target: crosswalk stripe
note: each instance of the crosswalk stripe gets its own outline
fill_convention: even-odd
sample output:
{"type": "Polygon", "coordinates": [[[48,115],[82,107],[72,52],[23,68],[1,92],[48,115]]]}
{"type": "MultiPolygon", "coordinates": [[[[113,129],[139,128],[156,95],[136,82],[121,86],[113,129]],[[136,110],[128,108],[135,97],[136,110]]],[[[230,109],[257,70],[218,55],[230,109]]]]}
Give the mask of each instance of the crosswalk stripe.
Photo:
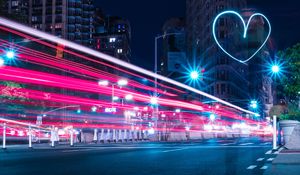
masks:
{"type": "Polygon", "coordinates": [[[258,158],[257,161],[263,161],[265,159],[263,158],[258,158]]]}
{"type": "Polygon", "coordinates": [[[264,166],[260,168],[260,169],[264,170],[268,168],[268,166],[264,166]]]}
{"type": "Polygon", "coordinates": [[[265,153],[266,154],[271,154],[272,152],[272,150],[270,150],[265,153]]]}
{"type": "Polygon", "coordinates": [[[256,165],[252,165],[247,168],[247,169],[251,170],[257,167],[256,165]]]}

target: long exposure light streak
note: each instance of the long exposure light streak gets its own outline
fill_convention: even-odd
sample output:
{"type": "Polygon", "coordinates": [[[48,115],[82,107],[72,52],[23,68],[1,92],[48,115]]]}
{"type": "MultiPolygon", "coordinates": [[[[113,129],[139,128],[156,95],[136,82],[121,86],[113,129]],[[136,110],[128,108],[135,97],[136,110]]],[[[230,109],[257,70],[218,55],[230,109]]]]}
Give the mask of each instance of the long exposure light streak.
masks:
{"type": "MultiPolygon", "coordinates": [[[[128,74],[131,75],[141,78],[145,79],[146,78],[139,75],[126,70],[120,68],[103,62],[101,61],[92,59],[88,57],[74,52],[70,50],[64,49],[64,52],[68,53],[75,56],[82,58],[95,63],[100,64],[128,74]]],[[[42,44],[51,48],[56,49],[56,46],[41,40],[36,40],[32,37],[16,31],[17,30],[14,30],[0,26],[0,29],[23,37],[27,39],[32,39],[30,40],[35,41],[38,43],[42,44]]],[[[185,93],[185,92],[176,88],[171,87],[160,83],[157,83],[159,86],[173,90],[173,91],[181,93],[185,93]]],[[[149,81],[153,83],[154,83],[154,80],[146,79],[149,81]]],[[[14,43],[11,44],[15,45],[14,43]]]]}
{"type": "Polygon", "coordinates": [[[72,49],[77,50],[96,57],[110,62],[121,66],[127,68],[145,75],[150,76],[177,86],[204,96],[211,99],[223,104],[253,115],[260,115],[258,114],[253,112],[242,108],[211,95],[186,85],[171,79],[157,74],[134,65],[105,54],[96,51],[87,47],[68,41],[51,35],[20,24],[3,18],[0,18],[0,24],[7,27],[35,36],[39,38],[43,38],[46,40],[63,45],[72,49]]]}

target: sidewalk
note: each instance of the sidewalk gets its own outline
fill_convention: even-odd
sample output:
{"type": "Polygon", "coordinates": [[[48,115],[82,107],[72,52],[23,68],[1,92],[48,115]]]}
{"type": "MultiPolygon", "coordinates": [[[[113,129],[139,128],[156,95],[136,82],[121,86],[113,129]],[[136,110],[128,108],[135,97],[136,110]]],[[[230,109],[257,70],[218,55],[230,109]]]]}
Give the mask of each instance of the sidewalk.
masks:
{"type": "Polygon", "coordinates": [[[300,173],[300,150],[284,150],[283,148],[283,150],[279,152],[279,153],[273,161],[272,164],[272,168],[270,168],[267,172],[266,170],[266,174],[279,175],[299,175],[300,173]]]}

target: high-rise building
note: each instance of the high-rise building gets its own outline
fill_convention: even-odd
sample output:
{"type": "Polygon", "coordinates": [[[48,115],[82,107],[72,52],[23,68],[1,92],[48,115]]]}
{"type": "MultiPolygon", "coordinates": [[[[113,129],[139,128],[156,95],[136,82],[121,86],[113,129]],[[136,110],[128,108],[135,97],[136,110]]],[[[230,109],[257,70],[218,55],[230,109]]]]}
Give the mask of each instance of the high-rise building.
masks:
{"type": "Polygon", "coordinates": [[[90,46],[92,45],[93,23],[93,19],[94,7],[91,0],[30,0],[29,5],[29,24],[33,27],[41,30],[55,35],[83,45],[90,46]]]}
{"type": "MultiPolygon", "coordinates": [[[[258,101],[258,110],[263,116],[267,116],[274,102],[273,97],[272,80],[268,73],[267,66],[271,59],[270,53],[268,51],[267,46],[263,48],[261,52],[260,52],[255,56],[248,63],[248,68],[249,90],[249,97],[253,99],[258,101]]],[[[267,35],[268,30],[265,26],[266,21],[261,17],[257,17],[252,19],[251,24],[249,27],[247,34],[248,39],[247,40],[247,50],[249,56],[255,52],[261,45],[264,41],[267,35]]],[[[242,9],[241,13],[244,19],[249,20],[250,16],[256,13],[256,9],[250,8],[246,9],[242,9]]]]}
{"type": "MultiPolygon", "coordinates": [[[[187,42],[187,55],[190,60],[200,62],[206,71],[205,76],[203,79],[201,90],[235,104],[242,106],[246,106],[245,99],[248,99],[248,87],[249,83],[247,78],[248,66],[231,59],[219,49],[213,38],[212,31],[212,25],[215,17],[221,12],[227,9],[240,11],[239,10],[246,7],[246,0],[221,0],[217,1],[205,0],[186,0],[186,20],[187,42]]],[[[228,32],[236,24],[232,17],[219,19],[217,33],[220,43],[225,43],[225,44],[226,49],[237,49],[231,47],[231,44],[226,44],[227,43],[236,41],[230,37],[232,34],[228,32]]]]}
{"type": "MultiPolygon", "coordinates": [[[[216,1],[206,0],[187,0],[186,5],[187,55],[188,59],[198,61],[205,67],[206,71],[201,90],[242,107],[248,108],[250,100],[253,99],[258,100],[261,107],[261,112],[266,111],[266,107],[272,102],[270,82],[263,72],[263,66],[266,60],[265,49],[257,54],[252,60],[244,64],[232,59],[221,50],[216,43],[213,36],[213,21],[218,14],[226,10],[234,10],[241,14],[246,21],[254,11],[253,9],[246,9],[246,0],[220,0],[216,1]]],[[[251,56],[260,45],[265,38],[266,30],[263,18],[254,18],[248,30],[247,39],[242,39],[243,27],[237,16],[227,15],[218,19],[215,31],[219,42],[225,50],[231,53],[236,57],[243,58],[247,58],[251,56]]]]}
{"type": "Polygon", "coordinates": [[[120,17],[110,16],[104,16],[100,17],[98,16],[97,26],[96,24],[95,27],[95,33],[93,37],[94,41],[94,48],[99,51],[115,57],[123,60],[128,62],[130,61],[131,53],[131,49],[130,45],[131,41],[131,27],[129,21],[120,17]]]}
{"type": "Polygon", "coordinates": [[[28,14],[29,16],[28,7],[29,1],[27,0],[5,0],[7,1],[2,1],[0,5],[3,6],[0,8],[3,8],[2,12],[4,16],[8,17],[15,20],[19,22],[23,22],[27,23],[28,21],[28,14]]]}
{"type": "Polygon", "coordinates": [[[93,22],[94,8],[92,0],[6,0],[6,6],[8,17],[17,16],[13,19],[26,24],[35,28],[49,33],[68,40],[91,47],[93,43],[92,37],[94,31],[93,22]]]}

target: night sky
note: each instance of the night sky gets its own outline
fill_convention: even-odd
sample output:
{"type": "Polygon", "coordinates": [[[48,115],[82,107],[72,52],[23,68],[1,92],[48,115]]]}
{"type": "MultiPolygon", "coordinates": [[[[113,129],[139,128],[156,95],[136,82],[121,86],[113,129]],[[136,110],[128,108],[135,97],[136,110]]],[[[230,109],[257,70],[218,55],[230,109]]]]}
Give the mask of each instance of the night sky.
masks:
{"type": "MultiPolygon", "coordinates": [[[[132,29],[132,63],[143,67],[147,69],[153,69],[154,59],[154,37],[157,35],[162,33],[161,29],[164,22],[171,17],[185,17],[185,0],[96,0],[96,6],[101,8],[106,15],[124,17],[130,21],[132,29]]],[[[287,0],[283,1],[271,0],[248,0],[248,7],[256,8],[258,12],[265,14],[271,22],[272,26],[272,35],[271,35],[275,42],[275,50],[283,49],[292,45],[300,41],[300,9],[299,11],[300,4],[300,0],[287,0]]]]}

